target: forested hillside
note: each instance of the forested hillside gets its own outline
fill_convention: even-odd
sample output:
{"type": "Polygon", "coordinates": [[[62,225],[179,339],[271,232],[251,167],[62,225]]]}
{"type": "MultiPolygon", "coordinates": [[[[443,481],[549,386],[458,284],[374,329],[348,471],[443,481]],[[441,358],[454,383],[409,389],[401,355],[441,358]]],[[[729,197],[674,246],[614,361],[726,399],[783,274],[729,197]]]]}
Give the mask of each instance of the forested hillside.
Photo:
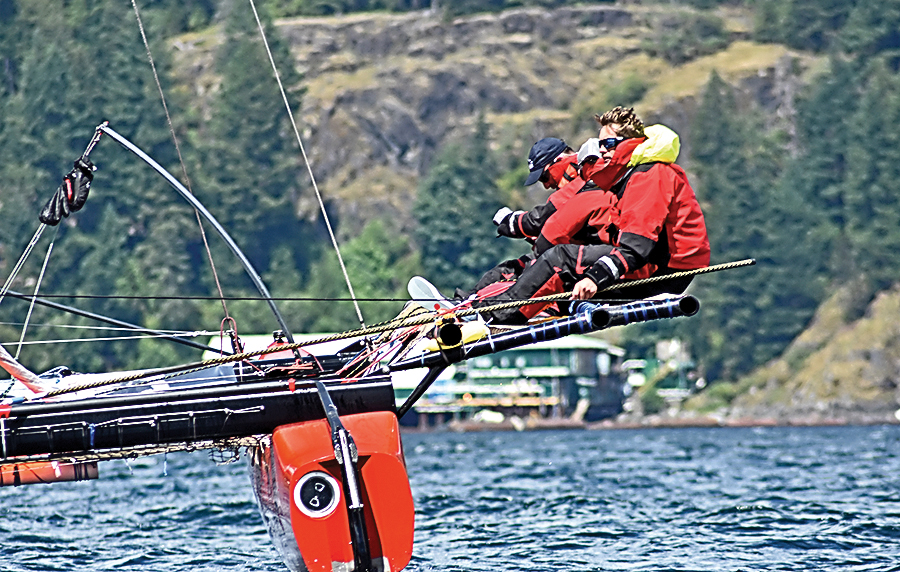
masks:
{"type": "MultiPolygon", "coordinates": [[[[891,126],[900,124],[900,0],[879,3],[814,0],[651,3],[477,2],[313,2],[273,0],[256,2],[358,298],[379,300],[404,298],[407,277],[420,272],[445,288],[470,285],[482,270],[528,246],[496,237],[489,217],[498,206],[528,207],[545,196],[522,188],[528,147],[540,136],[559,135],[576,147],[593,133],[591,115],[617,104],[632,105],[649,121],[671,125],[683,137],[680,164],[686,167],[706,213],[715,264],[754,256],[758,266],[699,278],[691,289],[704,303],[697,318],[627,331],[625,342],[639,352],[660,335],[681,335],[711,381],[734,381],[783,352],[809,322],[817,307],[841,284],[856,283],[859,314],[876,293],[898,281],[900,141],[891,126]]],[[[325,331],[357,326],[348,294],[249,4],[238,0],[159,0],[138,6],[179,146],[175,146],[132,6],[117,0],[0,0],[0,271],[7,277],[37,227],[37,212],[86,145],[96,125],[105,119],[184,181],[235,237],[265,279],[295,331],[325,331]]],[[[87,206],[47,233],[12,285],[15,291],[33,290],[51,234],[56,242],[40,291],[69,304],[162,330],[218,329],[226,310],[244,334],[277,328],[264,303],[231,299],[223,309],[195,216],[159,177],[112,141],[102,141],[91,157],[99,167],[87,206]]],[[[64,364],[83,370],[159,365],[194,355],[156,340],[25,346],[21,359],[34,370],[64,364]]],[[[207,227],[217,278],[228,298],[257,297],[239,266],[207,227]]],[[[50,328],[50,324],[96,326],[92,322],[36,307],[27,340],[115,335],[50,328]]],[[[0,307],[2,341],[18,341],[28,305],[8,298],[0,307]]],[[[371,301],[361,305],[367,322],[386,319],[400,303],[371,301]]]]}

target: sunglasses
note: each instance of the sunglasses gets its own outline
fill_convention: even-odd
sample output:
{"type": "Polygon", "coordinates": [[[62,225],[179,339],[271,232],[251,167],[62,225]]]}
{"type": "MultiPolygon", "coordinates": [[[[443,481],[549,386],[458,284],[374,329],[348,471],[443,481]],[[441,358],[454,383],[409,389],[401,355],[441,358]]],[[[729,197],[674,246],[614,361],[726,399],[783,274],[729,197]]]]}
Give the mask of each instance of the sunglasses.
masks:
{"type": "Polygon", "coordinates": [[[608,150],[616,149],[616,146],[626,139],[623,137],[613,137],[611,138],[599,139],[598,143],[600,148],[604,148],[608,150]]]}

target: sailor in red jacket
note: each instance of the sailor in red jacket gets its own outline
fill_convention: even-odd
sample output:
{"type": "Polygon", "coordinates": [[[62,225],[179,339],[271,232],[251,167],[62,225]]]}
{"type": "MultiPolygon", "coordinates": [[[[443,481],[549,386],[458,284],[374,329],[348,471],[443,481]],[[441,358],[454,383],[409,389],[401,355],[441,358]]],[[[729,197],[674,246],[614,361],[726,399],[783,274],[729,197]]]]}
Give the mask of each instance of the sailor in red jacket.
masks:
{"type": "MultiPolygon", "coordinates": [[[[529,174],[523,185],[528,186],[540,181],[545,188],[553,191],[544,204],[536,206],[529,211],[513,211],[507,207],[500,208],[492,220],[497,227],[498,236],[528,240],[533,243],[546,221],[552,217],[565,202],[586,185],[579,175],[576,163],[578,155],[562,139],[548,137],[540,140],[532,146],[528,158],[529,174]]],[[[457,288],[456,298],[465,298],[491,284],[498,282],[515,280],[527,266],[534,262],[535,256],[532,252],[518,258],[504,261],[484,274],[473,289],[468,292],[457,288]]]]}
{"type": "Polygon", "coordinates": [[[534,238],[539,234],[543,225],[563,204],[585,185],[577,170],[577,156],[572,148],[559,138],[548,137],[540,140],[533,145],[529,154],[528,163],[530,172],[524,183],[526,187],[540,181],[546,189],[554,191],[548,198],[547,202],[528,211],[513,211],[507,207],[501,208],[495,215],[493,221],[498,227],[498,235],[513,238],[534,238]]]}
{"type": "MultiPolygon", "coordinates": [[[[593,208],[590,193],[574,197],[544,225],[544,233],[553,238],[539,237],[537,247],[543,251],[535,262],[525,270],[513,286],[501,295],[478,302],[481,306],[557,293],[573,287],[573,299],[587,299],[624,276],[651,265],[653,276],[709,266],[710,250],[703,214],[683,170],[670,162],[651,160],[639,149],[648,141],[643,124],[631,109],[617,108],[596,118],[601,126],[593,164],[588,159],[582,167],[582,176],[616,196],[615,208],[610,215],[608,198],[598,193],[593,208]],[[602,244],[603,231],[592,236],[593,230],[604,231],[611,244],[602,244]]],[[[690,278],[664,281],[642,288],[630,288],[613,295],[606,291],[603,296],[641,298],[664,292],[682,293],[690,282],[690,278]]],[[[494,312],[489,316],[497,323],[524,323],[541,309],[541,304],[494,312]]],[[[583,147],[579,153],[587,158],[592,154],[583,147]]]]}

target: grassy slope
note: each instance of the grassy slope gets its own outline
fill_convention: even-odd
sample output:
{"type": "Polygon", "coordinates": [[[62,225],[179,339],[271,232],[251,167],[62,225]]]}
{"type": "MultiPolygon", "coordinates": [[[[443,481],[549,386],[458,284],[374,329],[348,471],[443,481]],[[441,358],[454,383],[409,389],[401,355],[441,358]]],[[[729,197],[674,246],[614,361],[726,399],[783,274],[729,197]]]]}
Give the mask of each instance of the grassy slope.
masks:
{"type": "Polygon", "coordinates": [[[805,416],[811,419],[848,419],[856,421],[892,421],[898,397],[897,379],[900,379],[900,326],[896,319],[900,309],[900,289],[882,292],[868,305],[863,316],[857,319],[857,308],[866,301],[859,294],[867,290],[856,283],[839,288],[819,309],[807,329],[795,339],[781,357],[760,368],[735,386],[722,386],[698,395],[685,404],[687,409],[703,412],[729,414],[734,417],[772,417],[785,419],[805,416]]]}

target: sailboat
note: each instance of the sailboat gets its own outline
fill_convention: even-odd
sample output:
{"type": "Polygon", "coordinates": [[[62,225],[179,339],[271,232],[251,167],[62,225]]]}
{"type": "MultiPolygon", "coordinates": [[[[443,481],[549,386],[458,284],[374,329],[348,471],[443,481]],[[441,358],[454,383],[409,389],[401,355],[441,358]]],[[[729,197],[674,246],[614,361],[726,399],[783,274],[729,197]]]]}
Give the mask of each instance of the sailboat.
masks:
{"type": "Polygon", "coordinates": [[[103,135],[115,140],[160,173],[220,234],[232,248],[270,304],[281,327],[268,348],[244,353],[239,339],[234,337],[232,350],[212,359],[150,370],[79,375],[55,370],[37,377],[5,351],[0,351],[0,365],[22,384],[21,392],[0,402],[0,485],[19,485],[97,479],[101,461],[180,451],[246,449],[250,461],[251,478],[261,513],[275,545],[290,571],[397,571],[407,567],[413,552],[414,510],[398,423],[449,365],[506,349],[635,322],[695,315],[700,303],[691,296],[608,305],[591,302],[574,303],[565,315],[505,329],[463,319],[480,311],[461,305],[427,309],[428,303],[407,305],[395,320],[296,344],[257,273],[215,218],[173,176],[104,121],[79,160],[84,163],[103,135]],[[391,374],[413,370],[422,376],[414,392],[397,408],[391,374]],[[336,352],[318,356],[314,346],[344,340],[348,343],[336,352]]]}
{"type": "MultiPolygon", "coordinates": [[[[216,358],[148,370],[78,374],[61,367],[36,376],[3,349],[0,364],[20,384],[0,401],[0,485],[48,484],[99,478],[101,462],[179,451],[246,451],[255,495],[273,542],[290,571],[398,571],[409,565],[414,546],[415,512],[398,422],[421,398],[446,367],[469,359],[534,343],[632,323],[695,315],[700,303],[692,296],[611,304],[587,301],[569,305],[561,315],[543,318],[522,326],[500,328],[464,319],[482,312],[466,305],[409,304],[394,320],[298,343],[258,274],[216,218],[175,177],[105,121],[97,127],[78,163],[89,165],[90,156],[103,138],[115,141],[162,176],[222,237],[270,307],[279,326],[267,348],[247,353],[236,334],[229,350],[219,348],[216,358]],[[393,375],[413,371],[420,379],[412,394],[398,406],[394,398],[393,375]],[[316,351],[316,345],[343,341],[338,350],[316,351]]],[[[85,198],[64,184],[48,205],[52,215],[68,216],[84,206],[85,198]]],[[[8,279],[0,296],[17,296],[64,311],[77,310],[10,291],[8,279]]],[[[142,331],[149,330],[104,316],[80,315],[142,331]]],[[[563,304],[562,296],[536,300],[563,304]]],[[[198,345],[190,340],[169,336],[174,342],[198,345]]],[[[47,223],[42,221],[32,245],[47,223]]]]}

